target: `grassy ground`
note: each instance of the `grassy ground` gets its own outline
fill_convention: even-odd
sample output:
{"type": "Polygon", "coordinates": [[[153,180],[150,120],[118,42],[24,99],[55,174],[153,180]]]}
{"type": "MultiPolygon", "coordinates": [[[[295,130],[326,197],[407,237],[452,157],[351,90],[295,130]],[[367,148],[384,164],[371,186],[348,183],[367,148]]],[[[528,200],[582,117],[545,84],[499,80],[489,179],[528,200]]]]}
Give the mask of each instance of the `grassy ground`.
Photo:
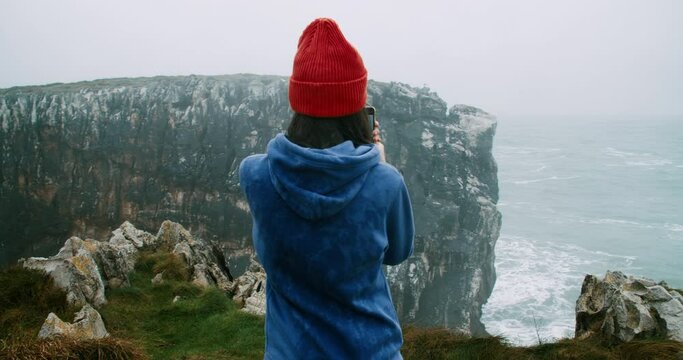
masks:
{"type": "Polygon", "coordinates": [[[497,337],[481,338],[473,338],[466,336],[460,336],[443,329],[425,329],[406,327],[404,331],[404,346],[402,350],[405,359],[427,359],[442,360],[451,359],[474,360],[605,360],[674,360],[683,359],[683,343],[667,340],[635,341],[623,344],[609,344],[598,339],[586,340],[565,339],[552,343],[529,347],[519,347],[511,346],[505,339],[497,337]]]}
{"type": "MultiPolygon", "coordinates": [[[[39,272],[16,268],[0,270],[0,359],[221,359],[262,359],[264,345],[263,318],[240,312],[226,295],[215,289],[200,289],[187,282],[187,273],[181,270],[179,259],[167,254],[143,253],[139,259],[129,287],[107,291],[108,303],[99,309],[112,338],[77,343],[66,339],[39,341],[35,337],[49,311],[57,313],[64,321],[72,321],[75,308],[66,306],[64,293],[54,288],[50,279],[39,272]],[[153,274],[162,270],[170,279],[159,285],[152,285],[151,280],[153,274]],[[175,304],[171,300],[178,295],[182,298],[175,304]]],[[[499,337],[477,338],[457,335],[442,329],[429,329],[405,327],[403,354],[406,359],[545,359],[604,360],[683,359],[683,343],[661,340],[612,345],[596,340],[581,341],[569,339],[533,347],[514,347],[499,337]]]]}
{"type": "Polygon", "coordinates": [[[63,319],[71,320],[77,308],[67,306],[65,300],[65,293],[54,286],[51,278],[42,274],[43,272],[15,267],[0,270],[0,339],[22,338],[35,335],[47,316],[49,312],[53,312],[63,319]]]}
{"type": "Polygon", "coordinates": [[[165,269],[169,270],[182,268],[173,264],[178,260],[166,255],[143,255],[138,264],[136,271],[131,278],[131,287],[110,290],[107,294],[108,304],[102,307],[100,312],[107,328],[114,337],[133,340],[142,346],[153,359],[250,359],[263,358],[264,339],[263,334],[263,318],[238,311],[231,299],[219,290],[214,288],[202,290],[185,281],[186,275],[181,273],[175,273],[176,280],[167,280],[159,285],[152,285],[151,280],[154,272],[165,269]],[[176,295],[182,298],[175,303],[171,302],[176,295]]]}

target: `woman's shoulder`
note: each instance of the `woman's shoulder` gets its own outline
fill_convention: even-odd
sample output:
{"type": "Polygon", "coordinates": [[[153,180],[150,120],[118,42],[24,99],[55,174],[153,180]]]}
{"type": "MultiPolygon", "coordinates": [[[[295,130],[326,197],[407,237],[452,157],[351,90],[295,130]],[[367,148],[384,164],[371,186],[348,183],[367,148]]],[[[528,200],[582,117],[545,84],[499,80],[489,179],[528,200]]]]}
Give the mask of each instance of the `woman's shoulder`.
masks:
{"type": "Polygon", "coordinates": [[[397,168],[390,164],[386,162],[380,162],[373,170],[377,172],[380,176],[394,177],[398,177],[402,178],[402,174],[401,173],[397,168]]]}
{"type": "Polygon", "coordinates": [[[239,175],[241,180],[244,180],[252,178],[258,173],[265,163],[266,154],[254,154],[246,157],[240,162],[239,169],[239,175]]]}
{"type": "Polygon", "coordinates": [[[258,162],[266,157],[266,154],[251,154],[253,155],[249,155],[242,159],[242,160],[240,164],[240,168],[244,166],[254,166],[258,162]]]}
{"type": "Polygon", "coordinates": [[[382,183],[386,185],[393,184],[398,185],[404,182],[403,176],[399,170],[391,164],[385,162],[381,162],[372,169],[370,176],[374,177],[374,182],[382,183]]]}

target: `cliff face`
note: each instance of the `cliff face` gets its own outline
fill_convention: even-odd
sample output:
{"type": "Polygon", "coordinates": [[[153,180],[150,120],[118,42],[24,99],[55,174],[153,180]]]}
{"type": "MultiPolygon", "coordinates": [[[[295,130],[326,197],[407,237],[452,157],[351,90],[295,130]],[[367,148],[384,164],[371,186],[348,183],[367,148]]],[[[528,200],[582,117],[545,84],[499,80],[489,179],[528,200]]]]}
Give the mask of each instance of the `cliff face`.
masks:
{"type": "MultiPolygon", "coordinates": [[[[7,263],[21,256],[45,256],[54,253],[69,235],[103,239],[111,228],[128,219],[145,230],[156,229],[165,218],[188,225],[191,231],[203,238],[221,240],[235,275],[245,271],[251,251],[251,223],[246,203],[239,187],[237,170],[240,160],[250,154],[264,152],[267,142],[288,124],[287,78],[271,76],[234,75],[207,77],[164,77],[140,79],[118,79],[0,90],[0,263],[7,263]]],[[[403,173],[413,200],[417,233],[415,255],[402,265],[386,269],[396,307],[403,321],[454,328],[477,334],[484,330],[479,320],[482,305],[490,295],[495,279],[493,250],[502,219],[495,205],[498,199],[496,165],[490,152],[496,121],[479,109],[458,105],[447,111],[446,104],[433,93],[396,83],[369,82],[370,102],[377,108],[387,152],[387,160],[403,173]]]]}

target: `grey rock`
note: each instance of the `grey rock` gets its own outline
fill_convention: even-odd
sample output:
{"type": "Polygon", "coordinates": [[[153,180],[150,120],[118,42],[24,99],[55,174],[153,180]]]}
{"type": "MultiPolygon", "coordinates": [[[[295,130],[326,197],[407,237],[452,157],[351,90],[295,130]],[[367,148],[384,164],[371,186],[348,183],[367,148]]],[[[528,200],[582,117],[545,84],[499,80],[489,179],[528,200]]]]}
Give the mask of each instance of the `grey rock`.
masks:
{"type": "Polygon", "coordinates": [[[56,336],[60,336],[68,333],[71,329],[70,324],[63,322],[55,313],[49,313],[40,330],[37,338],[50,338],[56,336]]]}
{"type": "Polygon", "coordinates": [[[151,283],[155,285],[158,285],[163,283],[163,272],[159,272],[161,273],[158,273],[152,278],[151,283]]]}
{"type": "Polygon", "coordinates": [[[105,290],[105,284],[113,288],[130,285],[128,275],[134,269],[138,248],[134,245],[138,243],[142,246],[153,246],[155,242],[153,235],[137,229],[128,222],[124,222],[120,227],[112,232],[112,237],[106,242],[89,239],[83,240],[75,236],[67,239],[56,255],[47,258],[33,257],[21,260],[25,268],[41,269],[51,276],[59,287],[67,292],[67,301],[72,304],[83,305],[89,303],[97,307],[106,303],[105,290]]]}
{"type": "Polygon", "coordinates": [[[84,241],[77,237],[71,237],[64,244],[57,255],[47,258],[33,257],[26,259],[22,262],[23,267],[42,270],[53,278],[57,286],[65,291],[67,295],[67,300],[70,304],[83,305],[89,303],[98,307],[106,303],[105,292],[105,286],[100,274],[98,266],[91,253],[93,241],[84,241]]]}
{"type": "Polygon", "coordinates": [[[145,231],[137,229],[129,221],[125,221],[119,228],[113,231],[114,237],[120,236],[131,242],[137,249],[145,248],[150,249],[154,248],[157,242],[157,238],[153,235],[145,231]]]}
{"type": "Polygon", "coordinates": [[[683,342],[683,305],[677,299],[672,299],[665,302],[659,302],[652,304],[652,307],[656,309],[659,317],[665,322],[666,333],[670,339],[683,342]]]}
{"type": "Polygon", "coordinates": [[[137,229],[129,222],[125,221],[116,229],[112,231],[111,236],[107,242],[92,240],[86,240],[89,250],[98,264],[103,279],[112,287],[130,285],[128,274],[134,270],[135,264],[139,250],[144,248],[149,249],[153,248],[156,240],[155,236],[147,232],[137,229]]]}
{"type": "Polygon", "coordinates": [[[618,271],[610,272],[612,271],[607,271],[603,281],[609,284],[620,286],[625,284],[627,282],[628,278],[622,273],[618,271]]]}
{"type": "Polygon", "coordinates": [[[682,305],[683,303],[683,295],[681,295],[678,291],[674,290],[671,290],[670,293],[673,297],[674,298],[678,300],[682,305]]]}
{"type": "MultiPolygon", "coordinates": [[[[118,288],[123,287],[125,286],[124,281],[119,278],[115,278],[107,280],[107,286],[110,288],[114,289],[118,288]]],[[[130,285],[129,283],[126,285],[130,285]]]]}
{"type": "Polygon", "coordinates": [[[233,279],[222,251],[213,243],[208,243],[200,239],[195,238],[190,232],[181,225],[167,220],[163,222],[157,234],[157,246],[168,249],[172,249],[172,253],[176,254],[181,257],[190,270],[191,274],[191,282],[202,287],[215,286],[225,291],[231,287],[233,279]]]}
{"type": "Polygon", "coordinates": [[[643,295],[643,298],[649,301],[654,302],[663,302],[671,300],[673,297],[665,288],[660,285],[656,285],[647,288],[648,292],[643,295]]]}
{"type": "Polygon", "coordinates": [[[247,297],[244,301],[245,301],[244,306],[241,310],[245,312],[250,313],[256,315],[265,316],[266,310],[266,301],[265,290],[266,280],[264,279],[261,285],[263,287],[259,290],[253,292],[251,296],[247,297]]]}
{"type": "Polygon", "coordinates": [[[172,303],[175,303],[181,300],[182,299],[181,296],[177,295],[173,298],[172,303]]]}
{"type": "Polygon", "coordinates": [[[265,295],[266,279],[266,273],[262,267],[253,258],[246,273],[235,279],[231,286],[230,291],[233,292],[233,300],[240,306],[242,306],[241,310],[256,315],[265,315],[266,311],[266,299],[265,295]]]}
{"type": "Polygon", "coordinates": [[[177,253],[188,256],[186,260],[189,265],[192,260],[192,252],[191,247],[195,242],[195,240],[191,233],[180,224],[166,219],[161,225],[156,236],[158,245],[167,250],[173,250],[177,253]],[[176,251],[175,249],[178,245],[187,247],[187,251],[176,251]]]}
{"type": "Polygon", "coordinates": [[[40,329],[38,336],[40,338],[51,338],[55,336],[64,336],[73,337],[80,340],[91,339],[97,339],[109,336],[102,319],[99,313],[89,305],[85,304],[75,315],[73,323],[69,323],[63,322],[55,313],[50,313],[40,329]]]}
{"type": "Polygon", "coordinates": [[[198,286],[203,287],[209,287],[217,285],[214,280],[209,273],[206,264],[200,263],[202,264],[196,264],[193,266],[192,277],[192,283],[198,286]]]}
{"type": "Polygon", "coordinates": [[[634,283],[638,283],[646,287],[650,287],[652,286],[659,285],[653,280],[641,277],[633,276],[632,279],[634,283]]]}
{"type": "Polygon", "coordinates": [[[608,271],[602,281],[593,275],[587,275],[584,280],[579,298],[576,304],[576,325],[575,334],[577,338],[585,338],[592,337],[597,335],[618,341],[630,341],[636,339],[645,339],[662,334],[672,339],[680,341],[683,336],[683,305],[677,300],[663,287],[648,279],[628,277],[622,273],[608,271]]]}
{"type": "Polygon", "coordinates": [[[137,257],[138,250],[144,247],[151,249],[155,244],[156,239],[151,233],[136,229],[130,222],[125,221],[116,229],[112,232],[108,242],[90,240],[90,245],[89,249],[98,264],[103,278],[112,287],[131,285],[128,276],[134,268],[137,257]]]}

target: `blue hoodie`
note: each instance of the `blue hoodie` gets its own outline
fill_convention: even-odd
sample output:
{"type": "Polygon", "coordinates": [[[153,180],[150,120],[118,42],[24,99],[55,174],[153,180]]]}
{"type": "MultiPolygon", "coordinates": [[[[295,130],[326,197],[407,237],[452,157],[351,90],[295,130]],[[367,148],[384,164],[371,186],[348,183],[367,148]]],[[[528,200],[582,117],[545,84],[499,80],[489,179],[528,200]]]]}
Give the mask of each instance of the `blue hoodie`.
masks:
{"type": "Polygon", "coordinates": [[[253,241],[257,254],[268,276],[266,287],[267,308],[265,326],[266,342],[265,359],[401,359],[402,332],[391,300],[390,292],[381,264],[395,265],[406,259],[413,252],[414,224],[411,203],[403,178],[394,167],[380,160],[379,150],[372,144],[355,147],[350,140],[326,149],[301,148],[280,134],[269,142],[266,154],[251,155],[240,163],[240,184],[247,197],[253,221],[253,241]]]}

